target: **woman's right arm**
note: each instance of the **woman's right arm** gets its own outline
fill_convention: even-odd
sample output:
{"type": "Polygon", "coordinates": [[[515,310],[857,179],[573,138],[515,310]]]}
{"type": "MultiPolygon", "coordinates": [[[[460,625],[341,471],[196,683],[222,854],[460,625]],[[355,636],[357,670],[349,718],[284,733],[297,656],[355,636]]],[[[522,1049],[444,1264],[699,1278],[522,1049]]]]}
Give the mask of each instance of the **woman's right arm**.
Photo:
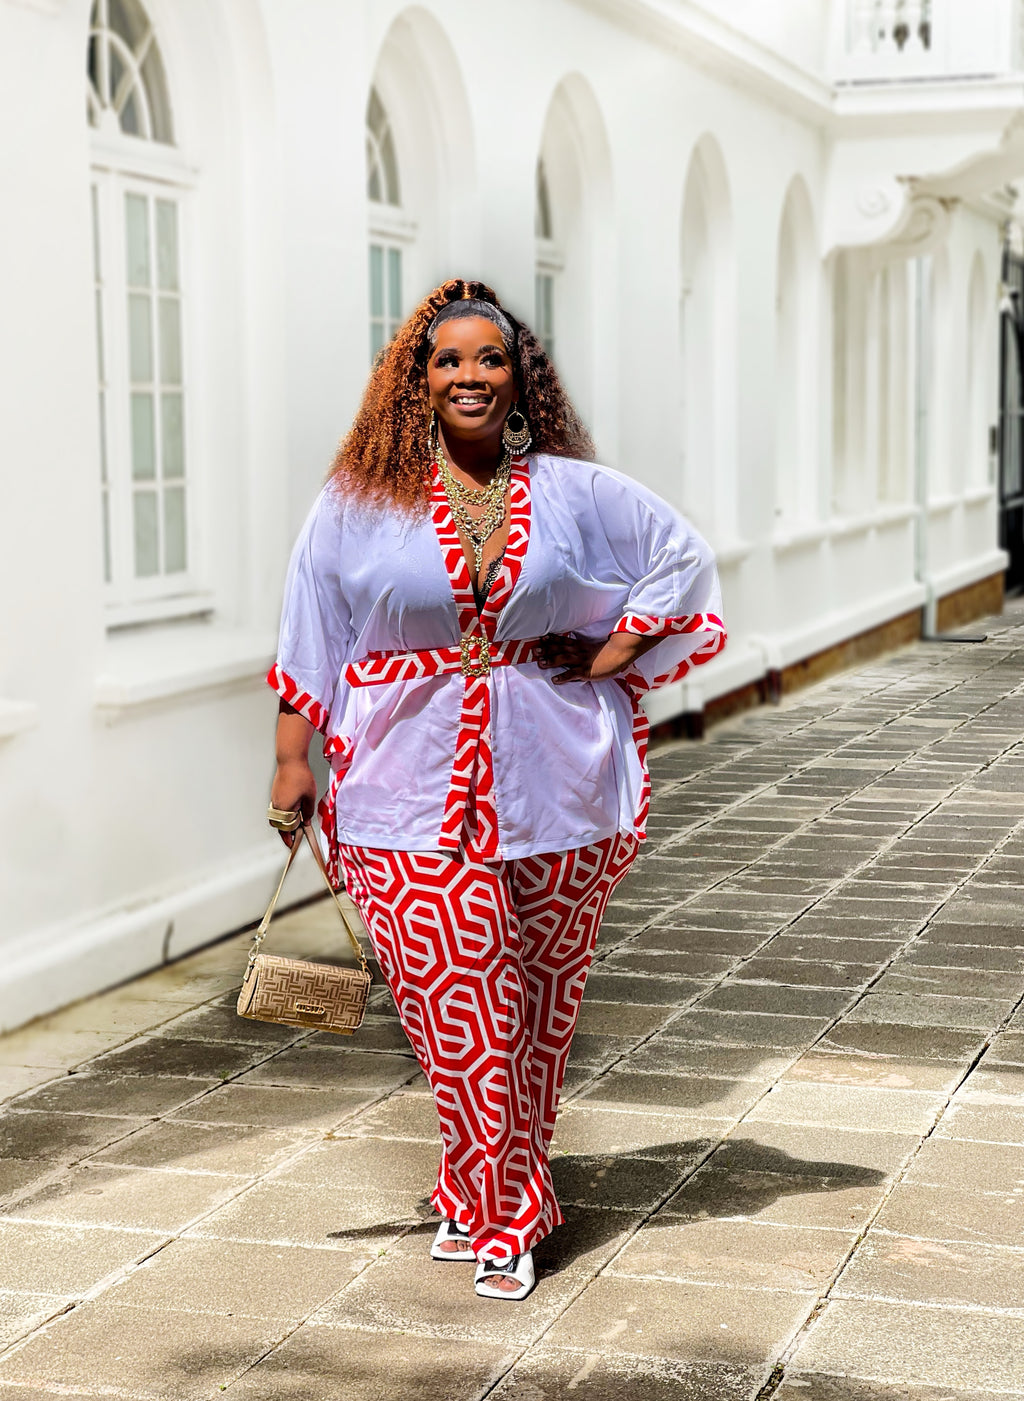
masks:
{"type": "MultiPolygon", "coordinates": [[[[317,796],[316,781],[308,760],[309,743],[314,730],[313,724],[286,702],[280,700],[276,735],[276,770],[271,791],[271,805],[286,810],[301,810],[304,822],[312,818],[317,796]]],[[[281,832],[282,840],[290,847],[294,839],[294,834],[281,832]]]]}

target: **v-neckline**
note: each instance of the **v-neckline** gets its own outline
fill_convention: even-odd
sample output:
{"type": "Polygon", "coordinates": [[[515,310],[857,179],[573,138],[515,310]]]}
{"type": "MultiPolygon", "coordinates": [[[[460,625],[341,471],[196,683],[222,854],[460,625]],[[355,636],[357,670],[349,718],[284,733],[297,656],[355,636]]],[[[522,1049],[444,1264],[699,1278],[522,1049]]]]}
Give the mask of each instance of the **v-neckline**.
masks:
{"type": "Polygon", "coordinates": [[[433,487],[431,499],[433,522],[452,589],[458,617],[460,636],[470,636],[482,629],[492,641],[499,615],[512,593],[518,580],[529,541],[530,527],[530,479],[528,458],[513,458],[511,466],[509,520],[509,533],[501,567],[478,612],[471,573],[436,463],[432,467],[433,487]]]}

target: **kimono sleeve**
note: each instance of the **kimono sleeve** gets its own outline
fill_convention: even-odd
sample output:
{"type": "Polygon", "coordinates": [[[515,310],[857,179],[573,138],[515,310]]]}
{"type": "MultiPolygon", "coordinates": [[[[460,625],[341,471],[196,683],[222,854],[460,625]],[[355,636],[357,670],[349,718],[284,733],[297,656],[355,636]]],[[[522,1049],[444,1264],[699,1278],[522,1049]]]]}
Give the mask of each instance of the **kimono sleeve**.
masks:
{"type": "Polygon", "coordinates": [[[326,735],[338,690],[343,665],[351,655],[354,638],[350,611],[343,593],[341,576],[342,536],[340,503],[329,487],[323,490],[296,542],[287,573],[277,658],[267,677],[272,689],[326,735]]]}
{"type": "Polygon", "coordinates": [[[630,565],[630,587],[623,613],[612,631],[664,638],[634,663],[625,679],[632,690],[641,692],[679,680],[693,668],[717,655],[725,646],[726,634],[722,620],[720,587],[712,549],[689,522],[659,497],[631,482],[630,489],[619,503],[617,532],[619,562],[630,565]]]}

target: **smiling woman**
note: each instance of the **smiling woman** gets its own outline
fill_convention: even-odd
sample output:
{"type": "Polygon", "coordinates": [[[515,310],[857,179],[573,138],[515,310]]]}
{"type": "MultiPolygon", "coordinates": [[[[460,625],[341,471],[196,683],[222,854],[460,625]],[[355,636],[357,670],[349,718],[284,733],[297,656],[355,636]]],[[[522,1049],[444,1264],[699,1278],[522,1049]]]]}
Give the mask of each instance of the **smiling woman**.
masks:
{"type": "Polygon", "coordinates": [[[548,1154],[565,1066],[601,916],[643,837],[648,797],[642,695],[715,655],[724,645],[716,570],[707,544],[667,504],[623,475],[587,461],[592,446],[541,345],[484,284],[454,280],[434,291],[400,330],[372,374],[360,411],[296,546],[289,573],[278,658],[268,678],[281,697],[272,805],[313,815],[317,794],[307,749],[316,727],[333,772],[319,812],[332,872],[357,902],[407,1035],[433,1091],[444,1145],[433,1202],[443,1218],[430,1254],[438,1261],[477,1261],[475,1291],[489,1298],[521,1299],[535,1286],[531,1247],[563,1220],[552,1186],[548,1154]]]}

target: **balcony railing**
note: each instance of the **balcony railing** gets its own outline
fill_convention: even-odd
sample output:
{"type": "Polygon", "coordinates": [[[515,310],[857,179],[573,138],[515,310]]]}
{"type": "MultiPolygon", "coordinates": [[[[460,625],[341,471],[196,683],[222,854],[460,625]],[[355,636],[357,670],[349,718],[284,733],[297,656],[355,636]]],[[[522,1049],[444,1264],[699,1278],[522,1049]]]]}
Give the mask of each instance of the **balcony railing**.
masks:
{"type": "Polygon", "coordinates": [[[839,83],[872,83],[994,77],[1021,70],[1024,33],[1024,0],[846,0],[840,7],[840,32],[834,76],[839,83]]]}

